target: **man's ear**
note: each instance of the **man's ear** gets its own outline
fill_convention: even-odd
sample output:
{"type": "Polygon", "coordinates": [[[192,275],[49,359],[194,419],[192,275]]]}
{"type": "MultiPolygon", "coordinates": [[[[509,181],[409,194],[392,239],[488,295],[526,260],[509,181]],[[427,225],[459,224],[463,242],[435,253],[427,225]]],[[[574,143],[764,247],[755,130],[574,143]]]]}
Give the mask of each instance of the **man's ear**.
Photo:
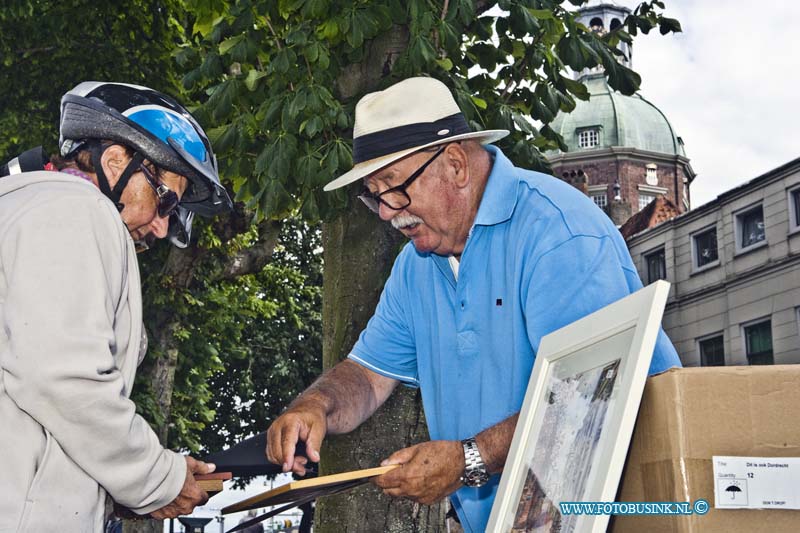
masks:
{"type": "Polygon", "coordinates": [[[130,159],[126,150],[123,146],[117,144],[113,144],[105,149],[101,157],[101,165],[112,190],[127,166],[130,159]]]}
{"type": "Polygon", "coordinates": [[[470,181],[469,159],[465,150],[461,143],[451,143],[446,149],[444,154],[446,158],[446,163],[452,168],[453,174],[453,180],[457,187],[462,188],[466,187],[470,181]]]}

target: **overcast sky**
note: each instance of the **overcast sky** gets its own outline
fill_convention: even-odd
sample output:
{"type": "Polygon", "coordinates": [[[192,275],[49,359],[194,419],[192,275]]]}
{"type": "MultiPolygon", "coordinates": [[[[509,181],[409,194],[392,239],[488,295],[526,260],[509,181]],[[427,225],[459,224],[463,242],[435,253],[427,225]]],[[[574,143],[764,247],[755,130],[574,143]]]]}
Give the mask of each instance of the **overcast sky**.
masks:
{"type": "MultiPolygon", "coordinates": [[[[684,32],[680,34],[661,36],[657,31],[634,41],[633,68],[642,75],[641,94],[665,113],[677,134],[683,138],[687,154],[697,175],[691,190],[693,208],[706,203],[721,193],[800,156],[798,94],[800,90],[800,2],[787,0],[763,0],[757,3],[743,0],[665,0],[667,15],[680,20],[684,32]]],[[[616,3],[633,8],[635,1],[625,0],[616,3]]]]}

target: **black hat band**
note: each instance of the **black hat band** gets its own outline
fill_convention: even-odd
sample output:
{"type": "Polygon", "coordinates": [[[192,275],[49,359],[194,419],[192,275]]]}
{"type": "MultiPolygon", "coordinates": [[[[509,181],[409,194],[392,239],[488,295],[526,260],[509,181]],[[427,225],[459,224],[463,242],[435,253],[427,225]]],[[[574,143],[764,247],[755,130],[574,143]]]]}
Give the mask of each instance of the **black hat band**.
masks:
{"type": "Polygon", "coordinates": [[[457,113],[432,122],[415,123],[388,129],[360,136],[353,140],[353,163],[357,164],[411,148],[422,146],[453,136],[472,133],[462,113],[457,113]]]}

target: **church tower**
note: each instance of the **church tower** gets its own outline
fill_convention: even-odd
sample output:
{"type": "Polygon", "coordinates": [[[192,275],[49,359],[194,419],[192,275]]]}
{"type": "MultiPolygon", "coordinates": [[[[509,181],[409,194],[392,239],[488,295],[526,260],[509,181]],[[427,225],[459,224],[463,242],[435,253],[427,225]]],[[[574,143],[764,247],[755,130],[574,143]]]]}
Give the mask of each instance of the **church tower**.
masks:
{"type": "MultiPolygon", "coordinates": [[[[661,211],[666,209],[676,215],[690,209],[689,185],[695,177],[681,139],[662,112],[640,94],[625,96],[609,87],[600,66],[577,73],[573,76],[586,85],[590,94],[589,101],[578,100],[576,107],[571,113],[559,113],[550,126],[563,137],[568,149],[565,153],[559,150],[545,153],[552,166],[554,175],[574,185],[590,196],[597,205],[604,209],[618,226],[623,225],[631,216],[641,212],[656,200],[661,211]]],[[[599,33],[611,31],[622,25],[630,10],[612,3],[591,3],[580,10],[579,22],[599,33]]],[[[620,48],[626,56],[619,61],[631,69],[632,48],[620,42],[620,48]]]]}

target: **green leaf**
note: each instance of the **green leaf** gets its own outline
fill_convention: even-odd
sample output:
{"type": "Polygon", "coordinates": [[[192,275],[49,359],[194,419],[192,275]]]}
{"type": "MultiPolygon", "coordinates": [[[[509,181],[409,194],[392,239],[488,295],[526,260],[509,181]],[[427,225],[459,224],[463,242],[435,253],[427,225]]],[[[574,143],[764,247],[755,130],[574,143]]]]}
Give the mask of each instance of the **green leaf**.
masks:
{"type": "Polygon", "coordinates": [[[285,99],[282,97],[275,97],[270,103],[262,122],[262,128],[268,130],[273,128],[279,123],[281,112],[285,103],[285,99]]]}
{"type": "Polygon", "coordinates": [[[610,86],[615,89],[626,95],[633,95],[639,88],[641,84],[641,76],[632,70],[613,60],[613,65],[604,61],[604,65],[608,76],[608,81],[610,86]]]}
{"type": "Polygon", "coordinates": [[[289,106],[289,113],[294,116],[299,116],[301,112],[305,109],[308,95],[307,91],[308,90],[304,87],[297,91],[289,106]]]}
{"type": "Polygon", "coordinates": [[[669,33],[677,33],[682,32],[681,24],[678,20],[671,18],[661,17],[659,21],[659,30],[661,35],[665,35],[669,33]]]}
{"type": "Polygon", "coordinates": [[[248,90],[253,91],[256,89],[258,80],[262,78],[267,75],[266,72],[255,69],[251,69],[248,73],[244,83],[248,90]]]}
{"type": "Polygon", "coordinates": [[[334,19],[329,19],[322,23],[318,28],[318,32],[320,32],[325,39],[332,40],[336,38],[339,34],[339,26],[334,19]]]}
{"type": "Polygon", "coordinates": [[[244,39],[244,35],[237,35],[228,39],[227,39],[220,43],[219,47],[219,51],[220,55],[224,55],[229,52],[232,48],[238,44],[244,39]]]}
{"type": "Polygon", "coordinates": [[[304,16],[314,19],[319,19],[323,18],[328,14],[329,4],[328,0],[307,0],[303,10],[304,16]]]}
{"type": "Polygon", "coordinates": [[[296,138],[289,134],[282,133],[275,142],[273,147],[272,158],[268,165],[267,171],[270,176],[284,181],[289,175],[293,160],[296,156],[297,144],[296,138]]]}
{"type": "Polygon", "coordinates": [[[349,30],[346,37],[348,44],[353,48],[359,48],[363,44],[366,26],[363,19],[358,14],[356,10],[350,19],[349,30]]]}
{"type": "Polygon", "coordinates": [[[304,54],[306,58],[311,63],[316,63],[319,57],[319,53],[320,47],[319,43],[312,43],[304,49],[304,54]]]}
{"type": "Polygon", "coordinates": [[[238,138],[238,128],[234,123],[224,128],[224,133],[220,135],[216,143],[214,143],[214,148],[217,153],[224,153],[230,150],[236,142],[238,138]]]}
{"type": "Polygon", "coordinates": [[[336,142],[337,156],[340,168],[350,170],[353,164],[352,159],[352,151],[348,143],[347,143],[340,140],[336,142]]]}
{"type": "Polygon", "coordinates": [[[308,192],[302,205],[301,209],[301,213],[302,217],[306,220],[312,221],[319,220],[320,214],[319,208],[316,201],[315,194],[312,192],[308,192]]]}
{"type": "Polygon", "coordinates": [[[297,57],[292,49],[285,47],[274,56],[273,65],[276,71],[282,73],[286,73],[296,62],[297,57]]]}
{"type": "Polygon", "coordinates": [[[305,0],[278,0],[278,11],[283,19],[288,19],[292,13],[298,10],[304,4],[305,0]]]}
{"type": "Polygon", "coordinates": [[[477,96],[471,95],[470,97],[472,101],[476,107],[483,110],[487,109],[487,103],[484,99],[477,96]]]}
{"type": "Polygon", "coordinates": [[[512,56],[517,59],[520,59],[525,57],[527,50],[527,45],[523,42],[518,40],[514,40],[512,46],[512,56]]]}
{"type": "Polygon", "coordinates": [[[437,59],[436,62],[442,69],[446,71],[450,71],[453,67],[453,62],[448,58],[444,58],[442,59],[437,59]]]}
{"type": "Polygon", "coordinates": [[[538,19],[543,20],[552,20],[556,18],[552,10],[546,9],[535,9],[527,8],[527,12],[532,16],[538,19]]]}
{"type": "Polygon", "coordinates": [[[273,145],[265,145],[256,160],[255,166],[255,170],[257,174],[263,174],[266,170],[272,158],[273,145]]]}
{"type": "Polygon", "coordinates": [[[320,132],[321,132],[324,126],[322,119],[319,115],[315,115],[310,118],[304,121],[300,126],[299,130],[302,134],[304,132],[309,138],[313,138],[320,132]]]}
{"type": "Polygon", "coordinates": [[[582,100],[589,100],[590,95],[587,88],[584,84],[567,77],[562,76],[561,80],[565,85],[567,90],[576,97],[582,100]]]}
{"type": "Polygon", "coordinates": [[[319,174],[321,169],[320,165],[320,161],[314,153],[307,153],[307,154],[299,158],[297,164],[297,169],[295,181],[301,186],[308,178],[308,182],[315,182],[315,177],[319,174]]]}
{"type": "Polygon", "coordinates": [[[329,175],[332,175],[336,173],[339,167],[339,152],[336,147],[335,143],[330,146],[323,160],[326,168],[329,175]]]}

